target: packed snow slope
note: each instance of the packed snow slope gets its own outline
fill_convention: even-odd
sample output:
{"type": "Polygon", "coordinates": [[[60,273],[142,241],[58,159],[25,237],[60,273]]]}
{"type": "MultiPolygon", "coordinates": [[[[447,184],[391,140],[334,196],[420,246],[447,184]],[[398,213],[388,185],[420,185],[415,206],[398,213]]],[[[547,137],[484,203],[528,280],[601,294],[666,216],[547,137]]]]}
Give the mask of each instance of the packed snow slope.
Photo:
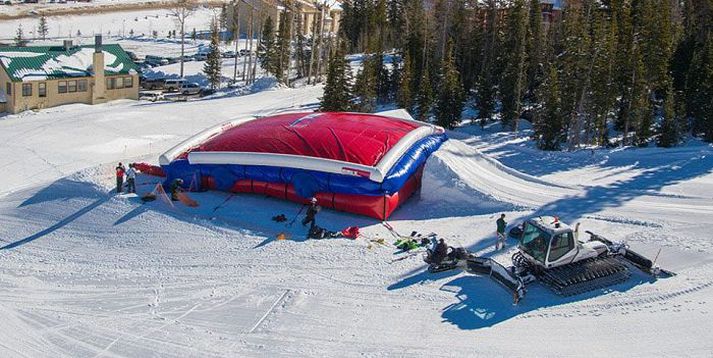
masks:
{"type": "MultiPolygon", "coordinates": [[[[713,241],[708,226],[713,220],[713,147],[699,143],[666,151],[653,148],[546,154],[535,150],[523,136],[467,128],[455,133],[427,163],[422,192],[396,212],[390,222],[401,234],[435,232],[454,246],[461,245],[507,265],[516,245],[511,240],[504,251],[493,252],[495,219],[503,211],[511,224],[531,215],[554,214],[615,240],[625,239],[640,252],[653,256],[662,248],[658,262],[678,275],[657,281],[636,272],[629,281],[607,289],[562,299],[536,283],[517,307],[506,292],[489,279],[456,272],[428,274],[419,256],[391,263],[396,250],[361,239],[305,240],[306,230],[299,224],[274,223],[270,217],[283,213],[291,220],[299,210],[299,205],[260,196],[211,192],[190,194],[201,204],[197,208],[157,201],[144,204],[134,195],[112,195],[113,167],[117,161],[156,160],[158,154],[199,130],[236,117],[315,107],[322,89],[309,87],[298,90],[281,89],[240,97],[178,103],[117,102],[96,106],[75,105],[0,118],[0,188],[0,316],[0,357],[277,356],[529,356],[711,356],[713,333],[709,328],[713,309],[713,241]],[[275,240],[278,233],[286,233],[290,240],[275,240]]],[[[394,240],[381,224],[370,219],[326,210],[319,214],[317,223],[330,229],[359,225],[367,237],[394,240]]],[[[161,179],[141,175],[138,193],[146,193],[161,179]]]]}

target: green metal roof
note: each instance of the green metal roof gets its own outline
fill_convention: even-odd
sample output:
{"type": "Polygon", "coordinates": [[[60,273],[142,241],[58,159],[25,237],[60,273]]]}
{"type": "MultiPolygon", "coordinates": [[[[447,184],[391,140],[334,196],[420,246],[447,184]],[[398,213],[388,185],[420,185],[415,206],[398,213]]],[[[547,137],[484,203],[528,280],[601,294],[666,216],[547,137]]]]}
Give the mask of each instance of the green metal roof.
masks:
{"type": "MultiPolygon", "coordinates": [[[[84,77],[91,76],[93,71],[92,66],[94,49],[93,45],[73,46],[67,50],[62,46],[0,47],[0,66],[2,66],[13,81],[22,81],[41,80],[74,77],[84,77]]],[[[132,74],[138,72],[138,69],[126,52],[117,44],[104,44],[102,48],[104,55],[105,66],[104,70],[105,75],[132,74]]]]}

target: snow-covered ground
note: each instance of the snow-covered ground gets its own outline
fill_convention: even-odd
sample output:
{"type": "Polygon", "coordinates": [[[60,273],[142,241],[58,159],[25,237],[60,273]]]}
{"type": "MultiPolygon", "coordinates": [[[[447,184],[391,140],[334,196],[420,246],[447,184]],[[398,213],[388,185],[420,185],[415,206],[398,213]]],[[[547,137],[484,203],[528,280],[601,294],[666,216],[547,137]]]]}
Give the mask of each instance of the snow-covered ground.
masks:
{"type": "MultiPolygon", "coordinates": [[[[160,38],[166,38],[169,30],[177,30],[175,18],[170,15],[170,11],[166,9],[143,9],[142,10],[115,12],[105,12],[73,15],[47,16],[48,37],[60,39],[65,38],[73,38],[77,42],[92,43],[94,34],[101,34],[107,36],[121,36],[128,37],[132,31],[135,36],[144,35],[151,36],[156,30],[160,38]]],[[[0,40],[12,40],[16,35],[18,27],[21,25],[24,33],[24,37],[29,39],[39,37],[37,30],[39,23],[39,18],[23,18],[10,20],[0,20],[0,40]]],[[[221,9],[202,7],[186,19],[186,32],[190,34],[194,28],[198,31],[209,29],[211,20],[219,14],[221,9]]]]}
{"type": "MultiPolygon", "coordinates": [[[[304,240],[305,228],[272,222],[271,217],[283,213],[290,219],[299,211],[299,205],[260,196],[211,192],[190,194],[201,204],[196,209],[157,201],[144,204],[134,196],[112,195],[112,169],[116,162],[156,161],[158,154],[201,129],[240,116],[314,108],[322,94],[320,88],[274,89],[246,96],[178,103],[116,102],[95,106],[75,105],[0,117],[0,263],[0,337],[0,357],[164,356],[290,356],[711,356],[713,333],[708,329],[713,313],[713,238],[708,227],[713,220],[713,146],[696,142],[678,149],[635,149],[545,153],[535,150],[525,137],[469,127],[450,133],[451,139],[427,162],[422,192],[394,213],[390,221],[399,232],[437,233],[451,243],[507,264],[515,248],[512,240],[504,251],[493,252],[495,219],[503,211],[511,223],[531,215],[552,214],[613,239],[625,239],[637,250],[652,257],[662,248],[658,263],[678,275],[654,281],[639,273],[623,284],[568,298],[560,298],[538,284],[531,285],[525,299],[516,306],[505,291],[489,279],[456,272],[429,275],[419,257],[393,262],[395,250],[361,240],[304,240]],[[293,238],[279,242],[274,238],[283,231],[293,238]]],[[[373,219],[325,210],[318,216],[319,224],[333,230],[358,224],[369,237],[394,238],[373,219]]],[[[140,194],[149,191],[160,179],[144,176],[138,180],[140,194]]]]}

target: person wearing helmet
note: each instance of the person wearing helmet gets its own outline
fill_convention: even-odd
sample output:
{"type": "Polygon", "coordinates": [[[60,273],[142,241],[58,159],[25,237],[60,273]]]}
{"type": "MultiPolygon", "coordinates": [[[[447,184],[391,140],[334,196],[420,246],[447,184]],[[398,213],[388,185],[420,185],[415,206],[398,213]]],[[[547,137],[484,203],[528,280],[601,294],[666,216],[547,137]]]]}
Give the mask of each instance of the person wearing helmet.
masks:
{"type": "Polygon", "coordinates": [[[315,219],[317,214],[321,209],[317,202],[317,199],[314,197],[312,197],[304,219],[301,225],[306,226],[309,222],[310,226],[309,232],[313,231],[316,225],[316,221],[315,219]]]}
{"type": "Polygon", "coordinates": [[[183,180],[180,178],[176,178],[171,184],[170,188],[171,198],[172,201],[177,201],[179,200],[178,195],[178,193],[181,189],[181,185],[183,184],[183,180]]]}

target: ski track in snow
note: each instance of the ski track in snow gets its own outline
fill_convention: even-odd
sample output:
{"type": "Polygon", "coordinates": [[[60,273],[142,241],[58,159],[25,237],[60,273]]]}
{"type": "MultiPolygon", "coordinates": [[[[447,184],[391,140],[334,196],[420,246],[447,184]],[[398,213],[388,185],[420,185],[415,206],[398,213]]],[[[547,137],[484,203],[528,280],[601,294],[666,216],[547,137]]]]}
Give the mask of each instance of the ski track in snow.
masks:
{"type": "MultiPolygon", "coordinates": [[[[637,169],[629,172],[589,165],[583,168],[561,168],[544,176],[511,158],[495,159],[493,147],[517,157],[518,146],[493,134],[493,144],[450,139],[427,163],[423,191],[397,211],[390,221],[398,232],[435,232],[449,241],[507,264],[516,244],[510,240],[505,251],[493,252],[495,217],[505,211],[511,224],[531,215],[558,214],[566,221],[582,221],[583,227],[616,240],[624,239],[650,257],[663,247],[659,263],[678,275],[654,281],[640,273],[618,286],[561,299],[535,283],[519,306],[513,306],[508,293],[488,279],[455,272],[428,275],[419,256],[392,263],[394,249],[358,240],[303,240],[306,228],[274,223],[269,218],[282,212],[290,219],[299,211],[299,205],[254,195],[207,192],[190,194],[201,204],[198,208],[170,207],[160,201],[142,204],[136,196],[111,194],[115,161],[156,160],[159,153],[201,129],[246,114],[266,114],[314,105],[321,93],[317,87],[297,90],[280,89],[241,97],[173,104],[118,102],[96,106],[68,106],[10,117],[0,121],[0,166],[3,170],[0,211],[0,304],[1,326],[0,356],[62,357],[145,356],[184,357],[259,356],[707,356],[713,348],[713,333],[701,329],[709,324],[712,312],[713,243],[707,226],[713,220],[713,202],[704,189],[713,188],[710,148],[701,148],[698,159],[677,152],[674,165],[666,167],[655,154],[641,156],[637,169]],[[587,173],[594,179],[586,183],[569,179],[587,173]],[[279,232],[290,232],[292,240],[274,240],[279,232]],[[593,173],[616,172],[616,180],[593,173]]],[[[357,224],[367,237],[394,240],[387,230],[375,220],[326,210],[319,215],[319,223],[334,230],[357,224]]],[[[612,152],[604,163],[630,164],[628,153],[612,152]]],[[[139,176],[139,192],[148,191],[158,179],[139,176]]],[[[542,164],[566,159],[566,153],[536,159],[542,164]]]]}

